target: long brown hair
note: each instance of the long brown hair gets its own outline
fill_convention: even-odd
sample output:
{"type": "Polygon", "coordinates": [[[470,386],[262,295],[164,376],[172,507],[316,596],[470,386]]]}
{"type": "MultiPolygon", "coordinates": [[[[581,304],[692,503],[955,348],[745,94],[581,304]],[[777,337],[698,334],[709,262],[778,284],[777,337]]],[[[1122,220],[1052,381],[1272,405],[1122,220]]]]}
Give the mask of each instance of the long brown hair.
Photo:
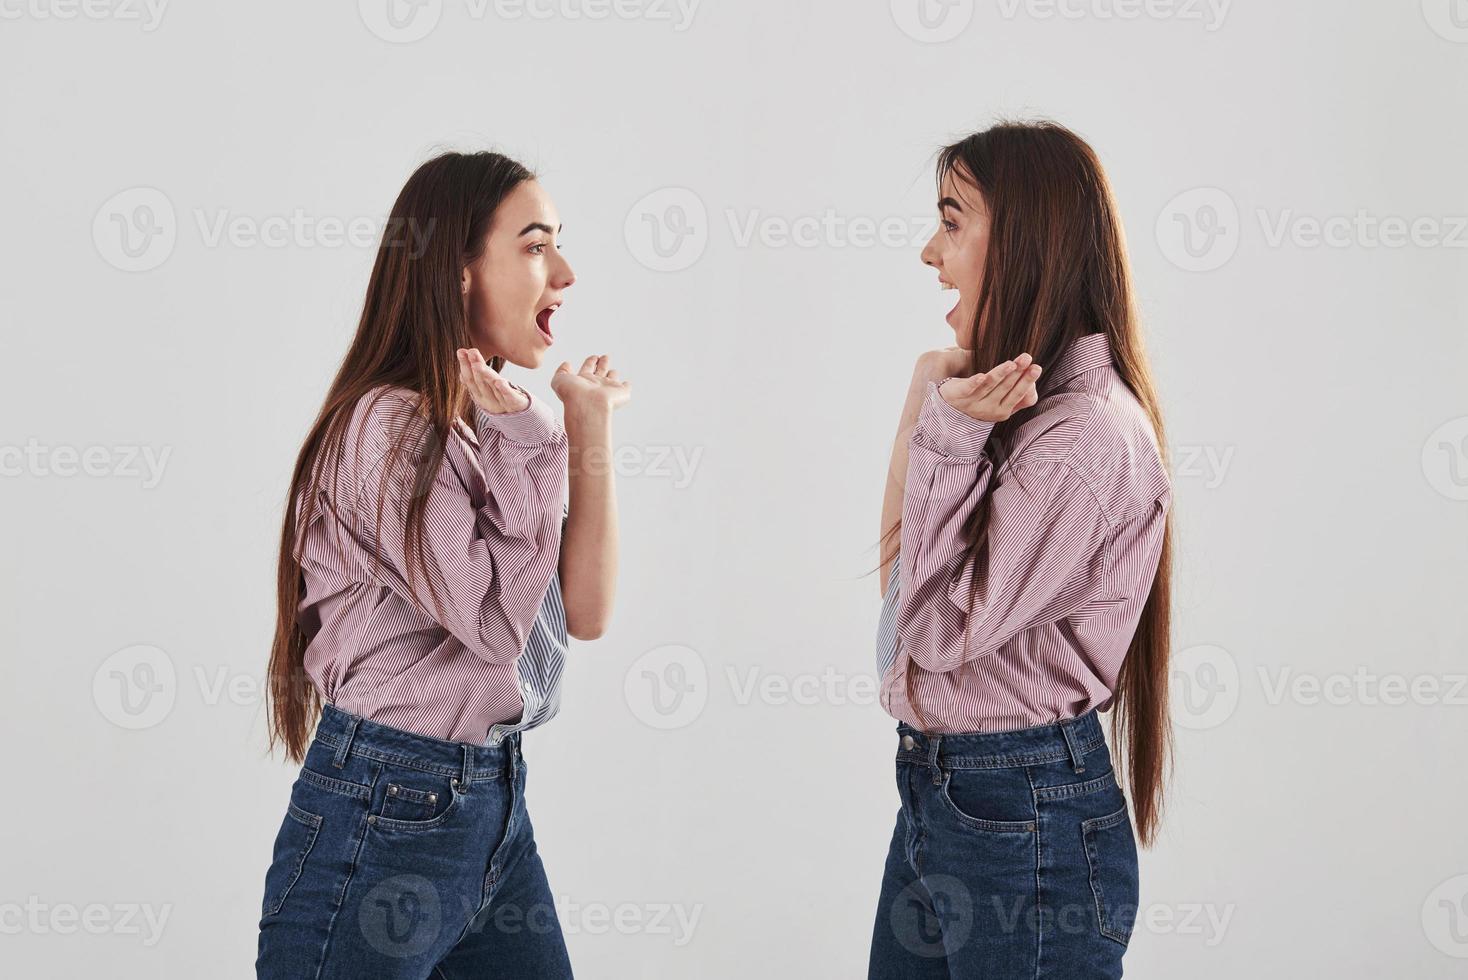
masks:
{"type": "MultiPolygon", "coordinates": [[[[461,290],[462,271],[481,255],[495,211],[511,190],[535,175],[518,162],[493,152],[450,153],[426,161],[408,179],[392,208],[372,270],[357,331],[296,459],[282,527],[277,577],[278,619],[269,662],[267,715],[271,750],[282,742],[289,760],[302,762],[321,706],[319,694],[304,670],[304,653],[309,640],[297,616],[305,592],[299,557],[302,531],[310,525],[325,470],[340,467],[348,425],[358,401],[380,385],[400,386],[420,395],[420,425],[408,426],[396,436],[381,476],[384,488],[402,460],[418,459],[406,520],[405,551],[411,581],[415,564],[424,572],[435,607],[439,601],[422,550],[423,513],[455,418],[463,414],[467,398],[458,377],[456,350],[474,346],[461,290]]],[[[504,358],[492,357],[489,366],[501,371],[504,358]]]]}
{"type": "MultiPolygon", "coordinates": [[[[974,350],[970,372],[977,373],[1028,351],[1041,366],[1051,365],[1080,335],[1100,331],[1107,335],[1119,376],[1147,412],[1167,467],[1164,426],[1135,311],[1123,231],[1104,171],[1091,147],[1071,130],[1051,121],[1001,123],[942,148],[937,159],[938,185],[949,173],[977,187],[989,208],[990,226],[984,273],[968,346],[974,350]]],[[[1171,517],[1169,512],[1157,571],[1119,675],[1110,713],[1112,742],[1124,746],[1123,768],[1131,794],[1138,837],[1145,847],[1156,841],[1172,756],[1172,730],[1168,712],[1170,637],[1171,517]]],[[[970,557],[981,558],[989,530],[988,497],[978,505],[966,528],[970,557]]],[[[1003,465],[1005,440],[1018,420],[1013,417],[995,426],[988,446],[996,472],[1003,465]]],[[[910,660],[905,681],[909,700],[924,728],[924,718],[912,695],[915,666],[910,660]]],[[[900,532],[900,521],[884,534],[884,542],[900,532]]],[[[1045,378],[1042,374],[1038,394],[1045,395],[1045,378]]]]}

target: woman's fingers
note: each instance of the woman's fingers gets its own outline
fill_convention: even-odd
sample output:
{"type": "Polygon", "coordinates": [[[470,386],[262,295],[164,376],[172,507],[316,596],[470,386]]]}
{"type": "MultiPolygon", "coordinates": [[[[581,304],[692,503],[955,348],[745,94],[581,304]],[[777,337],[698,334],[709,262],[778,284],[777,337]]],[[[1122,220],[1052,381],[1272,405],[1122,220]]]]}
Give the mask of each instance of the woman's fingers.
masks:
{"type": "Polygon", "coordinates": [[[1024,353],[1014,359],[1003,362],[986,372],[952,382],[967,385],[954,393],[971,407],[970,414],[980,417],[1006,418],[1020,407],[1034,404],[1038,401],[1035,384],[1040,374],[1040,367],[1032,363],[1031,355],[1024,353]]]}
{"type": "Polygon", "coordinates": [[[1038,366],[1032,365],[1025,372],[1019,372],[1020,377],[1006,399],[1005,408],[1011,413],[1030,398],[1035,392],[1035,385],[1041,370],[1038,366]]]}
{"type": "Polygon", "coordinates": [[[1004,383],[1000,385],[996,395],[1001,405],[1007,407],[1015,403],[1023,392],[1024,385],[1030,377],[1030,367],[1028,355],[1022,355],[1013,362],[1013,367],[1007,376],[1004,383]]]}
{"type": "Polygon", "coordinates": [[[983,374],[974,376],[974,384],[972,390],[973,396],[980,399],[992,399],[996,391],[1001,391],[1013,368],[1012,362],[1005,361],[983,374]]]}
{"type": "Polygon", "coordinates": [[[475,362],[475,357],[478,352],[460,351],[459,355],[461,379],[473,398],[483,401],[485,396],[483,383],[475,362]]]}
{"type": "Polygon", "coordinates": [[[1031,356],[1026,353],[1001,365],[1006,370],[991,393],[991,400],[996,407],[1005,408],[1015,396],[1016,391],[1021,389],[1024,381],[1028,375],[1027,370],[1030,365],[1031,356]]]}
{"type": "Polygon", "coordinates": [[[523,406],[524,398],[506,378],[490,366],[477,349],[461,349],[458,353],[460,368],[460,376],[472,399],[488,410],[499,412],[514,411],[523,406]]]}

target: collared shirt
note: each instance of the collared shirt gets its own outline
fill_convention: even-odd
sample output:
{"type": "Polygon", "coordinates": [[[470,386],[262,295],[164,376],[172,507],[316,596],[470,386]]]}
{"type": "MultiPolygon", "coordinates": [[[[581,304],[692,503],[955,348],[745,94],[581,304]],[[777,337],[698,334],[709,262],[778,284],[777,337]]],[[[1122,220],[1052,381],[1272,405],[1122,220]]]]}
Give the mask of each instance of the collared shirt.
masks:
{"type": "Polygon", "coordinates": [[[567,638],[557,565],[566,515],[563,481],[568,457],[567,433],[545,402],[528,394],[530,405],[516,412],[491,414],[474,405],[475,430],[457,418],[423,512],[423,551],[439,605],[436,610],[422,568],[414,561],[411,580],[402,537],[418,459],[410,451],[382,487],[389,449],[397,435],[412,426],[411,447],[421,447],[430,430],[416,411],[418,396],[406,388],[383,385],[366,394],[354,408],[334,480],[328,468],[300,554],[305,590],[298,618],[309,639],[304,668],[323,699],[341,709],[399,729],[456,742],[497,745],[509,732],[537,727],[557,714],[567,638]]]}
{"type": "Polygon", "coordinates": [[[1038,403],[1015,414],[1001,471],[995,474],[987,445],[995,423],[977,420],[948,404],[931,381],[910,440],[898,558],[889,575],[878,631],[877,654],[883,708],[899,720],[938,733],[1001,731],[1039,725],[1109,707],[1121,667],[1152,585],[1160,553],[1172,488],[1147,414],[1115,369],[1107,336],[1099,332],[1080,336],[1041,374],[1038,403]],[[971,555],[963,525],[986,496],[990,507],[988,541],[971,555]],[[911,691],[927,722],[918,719],[904,689],[909,661],[916,665],[911,691]]]}

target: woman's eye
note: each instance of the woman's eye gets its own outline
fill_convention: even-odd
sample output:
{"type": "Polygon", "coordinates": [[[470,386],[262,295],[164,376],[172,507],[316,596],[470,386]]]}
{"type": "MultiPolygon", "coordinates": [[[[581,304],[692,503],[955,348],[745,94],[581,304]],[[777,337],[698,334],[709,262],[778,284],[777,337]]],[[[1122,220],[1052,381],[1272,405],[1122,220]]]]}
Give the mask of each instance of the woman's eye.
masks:
{"type": "Polygon", "coordinates": [[[542,255],[547,243],[534,243],[529,247],[529,251],[533,254],[542,255]]]}
{"type": "Polygon", "coordinates": [[[956,231],[958,226],[950,220],[944,219],[942,221],[942,226],[945,231],[951,232],[956,231]]]}

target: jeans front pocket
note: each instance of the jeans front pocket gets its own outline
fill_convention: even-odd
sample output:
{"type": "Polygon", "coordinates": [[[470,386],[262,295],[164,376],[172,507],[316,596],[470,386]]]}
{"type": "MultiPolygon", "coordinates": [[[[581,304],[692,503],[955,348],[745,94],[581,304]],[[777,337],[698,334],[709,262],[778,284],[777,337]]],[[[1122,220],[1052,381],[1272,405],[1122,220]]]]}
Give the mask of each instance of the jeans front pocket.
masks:
{"type": "Polygon", "coordinates": [[[463,793],[459,780],[448,775],[400,766],[388,765],[381,773],[380,801],[368,821],[379,830],[426,830],[445,825],[459,809],[463,793]]]}
{"type": "Polygon", "coordinates": [[[1126,946],[1134,926],[1139,896],[1139,876],[1136,843],[1127,807],[1124,803],[1121,809],[1104,816],[1082,820],[1081,831],[1090,872],[1090,882],[1095,904],[1100,934],[1126,946]]]}
{"type": "Polygon", "coordinates": [[[939,798],[952,815],[965,827],[987,833],[1032,834],[1037,830],[1033,800],[1023,770],[956,770],[943,770],[940,784],[937,788],[939,798]]]}
{"type": "Polygon", "coordinates": [[[265,890],[262,906],[262,918],[277,914],[284,904],[292,888],[303,872],[305,863],[319,832],[323,820],[322,816],[307,812],[293,803],[288,804],[287,812],[275,841],[271,863],[266,875],[265,890]]]}

